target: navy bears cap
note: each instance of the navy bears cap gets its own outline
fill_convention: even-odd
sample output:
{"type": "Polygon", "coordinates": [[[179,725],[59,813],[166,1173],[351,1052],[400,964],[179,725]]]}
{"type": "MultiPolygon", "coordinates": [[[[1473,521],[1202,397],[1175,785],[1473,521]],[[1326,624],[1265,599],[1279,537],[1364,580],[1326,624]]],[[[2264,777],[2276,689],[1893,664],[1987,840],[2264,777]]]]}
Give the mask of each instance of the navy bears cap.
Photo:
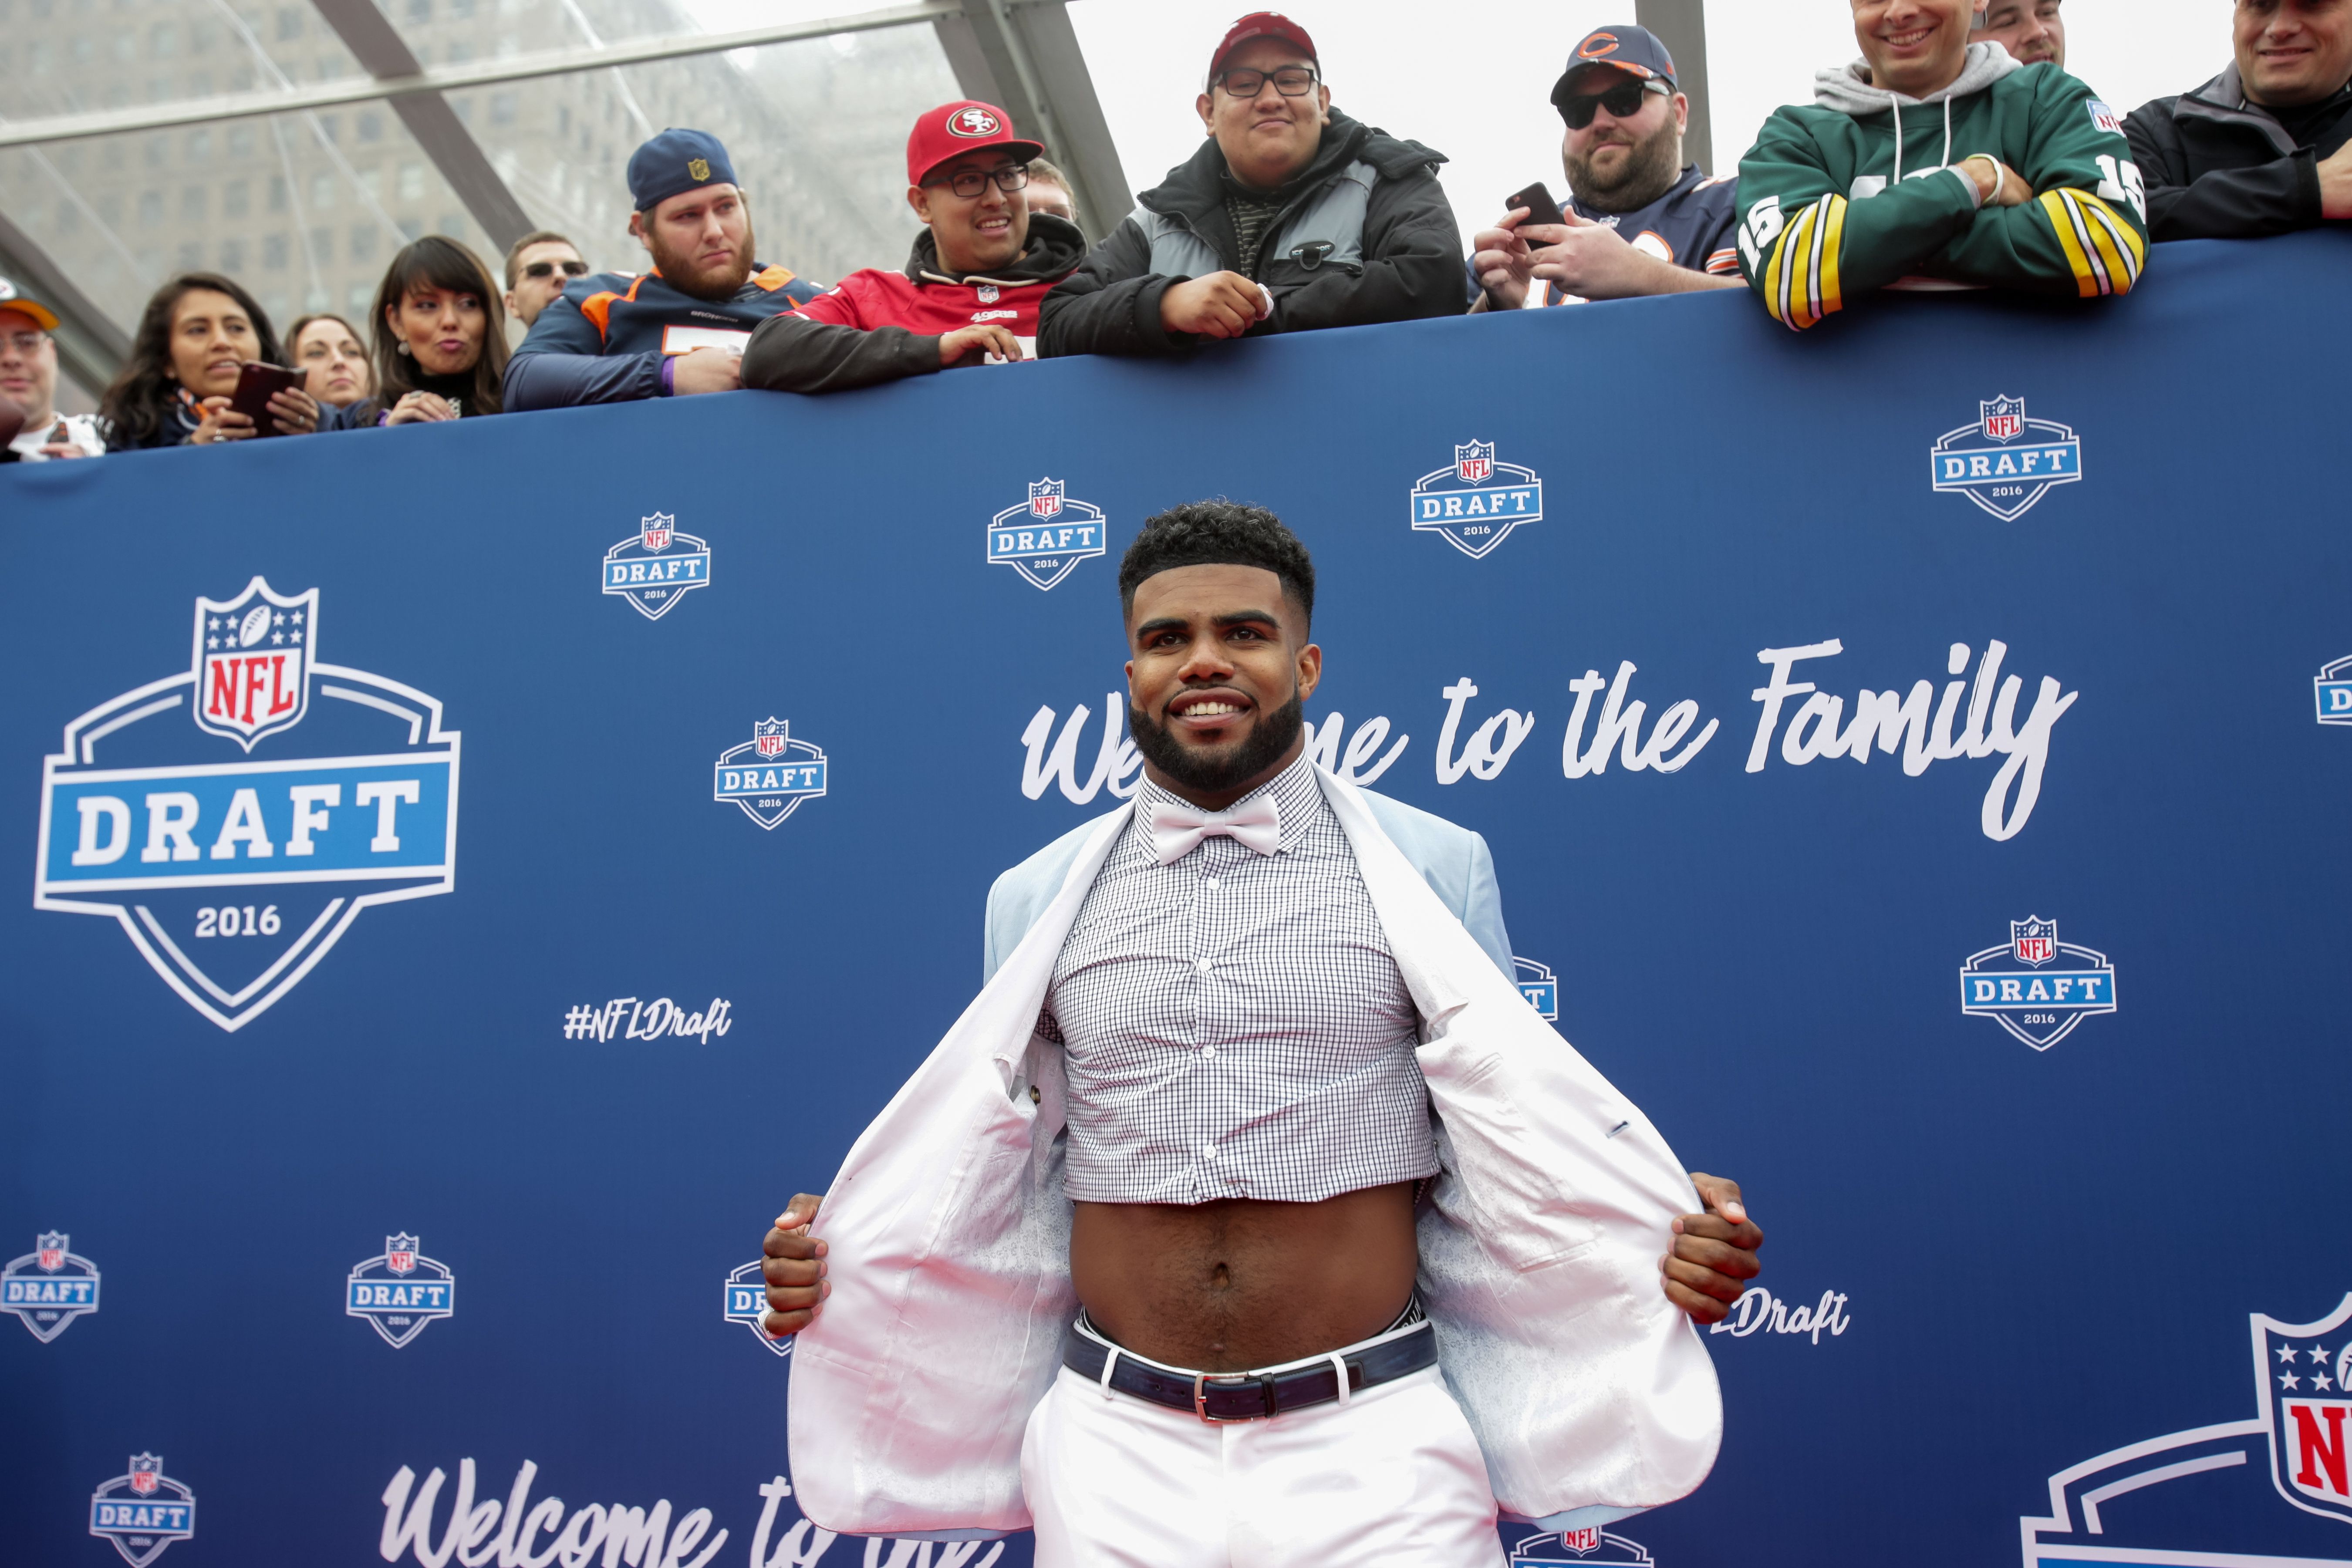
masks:
{"type": "Polygon", "coordinates": [[[1550,100],[1556,108],[1575,90],[1580,78],[1585,79],[1584,91],[1604,90],[1591,82],[1601,69],[1614,69],[1642,80],[1659,79],[1675,87],[1675,69],[1670,54],[1654,34],[1638,25],[1623,24],[1597,28],[1580,40],[1550,93],[1550,100]]]}
{"type": "Polygon", "coordinates": [[[706,185],[738,183],[725,147],[715,136],[695,129],[667,128],[638,147],[631,156],[627,167],[627,178],[634,207],[638,212],[651,212],[663,200],[706,185]]]}

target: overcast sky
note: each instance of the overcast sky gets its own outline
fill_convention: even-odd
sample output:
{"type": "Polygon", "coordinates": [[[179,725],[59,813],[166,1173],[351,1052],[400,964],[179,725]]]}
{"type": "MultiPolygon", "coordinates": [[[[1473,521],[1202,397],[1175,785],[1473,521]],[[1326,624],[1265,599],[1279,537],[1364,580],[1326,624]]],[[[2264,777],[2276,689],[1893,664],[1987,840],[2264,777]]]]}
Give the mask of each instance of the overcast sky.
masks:
{"type": "MultiPolygon", "coordinates": [[[[1548,95],[1574,43],[1591,28],[1632,18],[1628,0],[1284,0],[1283,8],[1315,37],[1336,105],[1349,114],[1449,155],[1442,175],[1465,237],[1501,212],[1501,197],[1538,178],[1565,195],[1558,148],[1563,130],[1548,95]]],[[[1192,108],[1213,48],[1249,0],[1074,0],[1068,7],[1131,188],[1145,191],[1196,148],[1202,132],[1192,108]]],[[[1716,0],[1706,7],[1716,147],[1712,171],[1730,172],[1757,126],[1780,103],[1810,101],[1814,70],[1856,56],[1849,6],[1841,0],[1716,0]]],[[[2228,62],[2231,0],[2065,0],[2069,68],[2120,110],[2202,83],[2228,62]]]]}

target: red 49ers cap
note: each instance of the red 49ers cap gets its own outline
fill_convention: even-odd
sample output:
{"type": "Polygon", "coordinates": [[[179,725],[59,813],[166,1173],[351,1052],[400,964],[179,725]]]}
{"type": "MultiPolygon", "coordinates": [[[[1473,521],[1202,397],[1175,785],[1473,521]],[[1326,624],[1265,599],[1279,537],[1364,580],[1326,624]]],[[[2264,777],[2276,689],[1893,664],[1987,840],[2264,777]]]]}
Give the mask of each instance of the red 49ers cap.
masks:
{"type": "Polygon", "coordinates": [[[1310,63],[1320,64],[1317,49],[1307,31],[1293,20],[1278,13],[1260,12],[1247,15],[1234,24],[1213,52],[1208,74],[1212,85],[1229,56],[1242,45],[1258,37],[1275,37],[1288,43],[1304,52],[1310,63]]]}
{"type": "Polygon", "coordinates": [[[959,100],[928,110],[917,120],[908,142],[908,169],[909,184],[919,185],[941,165],[973,152],[1002,148],[1024,162],[1037,158],[1044,151],[1042,143],[1017,137],[1008,115],[1001,108],[977,100],[959,100]]]}
{"type": "Polygon", "coordinates": [[[1601,69],[1613,69],[1643,80],[1657,79],[1675,87],[1675,70],[1670,54],[1654,34],[1638,25],[1623,24],[1598,28],[1580,40],[1552,91],[1551,100],[1555,107],[1580,87],[1586,92],[1601,90],[1593,82],[1606,82],[1601,69]]]}

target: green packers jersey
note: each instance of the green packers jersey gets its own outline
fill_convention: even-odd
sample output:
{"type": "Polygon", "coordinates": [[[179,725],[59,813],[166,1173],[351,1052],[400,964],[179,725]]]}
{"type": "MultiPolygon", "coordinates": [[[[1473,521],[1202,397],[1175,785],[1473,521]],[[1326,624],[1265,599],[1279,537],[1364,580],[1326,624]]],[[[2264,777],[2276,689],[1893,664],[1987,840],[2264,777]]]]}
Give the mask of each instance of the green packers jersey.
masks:
{"type": "Polygon", "coordinates": [[[1777,321],[1800,331],[1843,309],[1849,296],[1914,278],[2087,298],[2127,292],[2146,260],[2145,197],[2118,116],[2081,81],[2047,63],[2009,71],[1981,89],[1934,102],[1900,101],[1855,82],[1850,93],[1887,106],[1867,114],[1822,106],[1784,106],[1773,114],[1739,165],[1740,268],[1777,321]],[[1998,159],[2030,185],[2032,198],[2019,205],[1978,205],[1970,177],[1955,165],[1979,153],[1998,159]]]}

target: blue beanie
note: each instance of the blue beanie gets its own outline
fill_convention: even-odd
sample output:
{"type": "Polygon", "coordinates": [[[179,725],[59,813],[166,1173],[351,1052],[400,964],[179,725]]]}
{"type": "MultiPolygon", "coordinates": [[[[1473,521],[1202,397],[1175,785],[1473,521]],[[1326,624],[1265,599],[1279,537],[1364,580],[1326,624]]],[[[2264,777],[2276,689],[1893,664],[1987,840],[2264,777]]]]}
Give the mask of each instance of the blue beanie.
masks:
{"type": "Polygon", "coordinates": [[[635,210],[647,214],[667,198],[710,184],[738,183],[724,145],[714,136],[698,130],[667,128],[638,147],[628,161],[627,178],[635,210]]]}

